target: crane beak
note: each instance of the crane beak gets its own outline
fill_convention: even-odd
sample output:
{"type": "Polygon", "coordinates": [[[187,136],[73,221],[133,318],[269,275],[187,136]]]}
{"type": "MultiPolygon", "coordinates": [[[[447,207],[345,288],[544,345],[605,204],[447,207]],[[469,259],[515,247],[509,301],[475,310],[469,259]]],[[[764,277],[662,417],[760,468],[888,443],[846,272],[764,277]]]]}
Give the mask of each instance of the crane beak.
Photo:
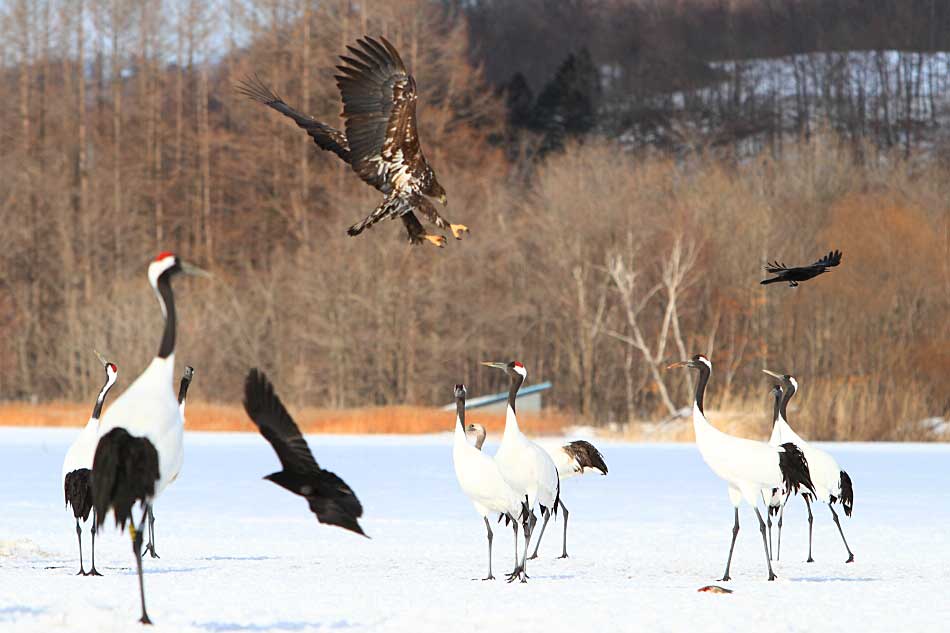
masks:
{"type": "Polygon", "coordinates": [[[483,361],[481,364],[484,366],[503,370],[507,370],[507,363],[499,362],[495,362],[483,361]]]}
{"type": "Polygon", "coordinates": [[[212,274],[188,262],[180,261],[179,264],[182,272],[189,275],[197,276],[207,278],[213,278],[212,274]]]}
{"type": "Polygon", "coordinates": [[[761,370],[766,374],[778,380],[783,380],[783,376],[766,369],[761,370]]]}
{"type": "Polygon", "coordinates": [[[94,353],[101,364],[105,367],[108,365],[108,361],[96,350],[94,350],[94,353]]]}
{"type": "Polygon", "coordinates": [[[676,368],[684,367],[688,366],[689,362],[690,361],[681,361],[668,365],[666,369],[668,370],[676,368]]]}

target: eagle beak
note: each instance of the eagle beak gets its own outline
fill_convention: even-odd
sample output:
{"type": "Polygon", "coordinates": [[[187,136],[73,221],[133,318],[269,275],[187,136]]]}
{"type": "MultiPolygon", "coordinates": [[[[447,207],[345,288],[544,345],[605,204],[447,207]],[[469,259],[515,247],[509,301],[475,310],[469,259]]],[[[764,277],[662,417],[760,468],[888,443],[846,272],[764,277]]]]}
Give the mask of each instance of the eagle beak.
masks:
{"type": "Polygon", "coordinates": [[[447,206],[447,197],[445,193],[442,193],[438,198],[440,202],[443,206],[447,206]]]}
{"type": "Polygon", "coordinates": [[[689,361],[681,361],[668,365],[666,369],[668,370],[672,369],[677,368],[688,366],[689,361]]]}
{"type": "Polygon", "coordinates": [[[766,369],[761,370],[768,375],[774,378],[779,380],[783,380],[783,376],[766,369]]]}
{"type": "Polygon", "coordinates": [[[491,362],[485,361],[481,363],[483,366],[490,367],[498,369],[507,370],[507,364],[500,362],[491,362]]]}

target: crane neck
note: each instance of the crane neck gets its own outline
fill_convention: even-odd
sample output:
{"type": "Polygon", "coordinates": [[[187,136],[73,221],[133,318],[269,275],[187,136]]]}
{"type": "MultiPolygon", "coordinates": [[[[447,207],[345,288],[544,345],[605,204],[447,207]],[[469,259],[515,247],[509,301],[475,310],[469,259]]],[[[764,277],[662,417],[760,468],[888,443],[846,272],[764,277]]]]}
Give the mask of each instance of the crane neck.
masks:
{"type": "Polygon", "coordinates": [[[156,290],[165,318],[165,326],[159,349],[157,356],[160,358],[167,358],[173,354],[176,341],[176,315],[173,292],[170,284],[171,274],[170,270],[162,274],[158,279],[156,283],[156,290]]]}
{"type": "Polygon", "coordinates": [[[787,407],[789,400],[795,395],[796,391],[795,387],[789,383],[783,385],[783,396],[779,408],[779,413],[783,421],[788,422],[787,407]]]}
{"type": "Polygon", "coordinates": [[[711,372],[710,368],[704,363],[698,363],[699,377],[696,385],[695,398],[695,405],[698,409],[704,415],[703,403],[705,391],[711,372]]]}
{"type": "Polygon", "coordinates": [[[772,421],[773,419],[773,428],[780,418],[783,399],[781,396],[783,394],[776,394],[774,399],[773,412],[772,421]]]}
{"type": "Polygon", "coordinates": [[[507,403],[508,407],[512,413],[516,413],[516,403],[517,395],[524,380],[525,377],[513,371],[509,390],[507,403]]]}
{"type": "Polygon", "coordinates": [[[91,418],[98,420],[101,414],[101,410],[106,396],[114,383],[114,381],[111,377],[107,375],[106,381],[102,388],[101,388],[96,400],[91,418]]]}
{"type": "Polygon", "coordinates": [[[178,403],[183,404],[185,400],[190,384],[191,380],[187,376],[183,376],[180,382],[180,386],[178,396],[178,403]]]}
{"type": "Polygon", "coordinates": [[[456,406],[458,427],[464,435],[465,429],[465,397],[456,397],[456,406]]]}
{"type": "Polygon", "coordinates": [[[509,434],[509,429],[513,432],[520,432],[520,428],[516,416],[516,401],[518,392],[524,381],[524,377],[516,372],[512,372],[506,410],[506,415],[505,434],[509,434]]]}

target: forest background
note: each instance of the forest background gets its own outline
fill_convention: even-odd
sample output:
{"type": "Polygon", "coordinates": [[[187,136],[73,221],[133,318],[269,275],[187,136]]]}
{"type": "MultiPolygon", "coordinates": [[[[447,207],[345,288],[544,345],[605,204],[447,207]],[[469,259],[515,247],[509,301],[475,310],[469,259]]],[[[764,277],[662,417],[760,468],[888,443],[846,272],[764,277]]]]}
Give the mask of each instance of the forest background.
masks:
{"type": "Polygon", "coordinates": [[[179,363],[197,367],[188,426],[221,429],[245,424],[238,404],[246,368],[262,366],[287,400],[306,410],[311,431],[430,431],[450,425],[433,407],[449,401],[456,381],[478,394],[503,389],[501,374],[480,367],[477,361],[520,359],[534,382],[553,381],[537,430],[581,423],[638,433],[660,427],[690,401],[689,377],[664,365],[702,351],[715,362],[709,404],[748,435],[760,435],[768,429],[766,368],[794,374],[802,385],[794,419],[803,436],[821,439],[921,439],[945,437],[950,396],[950,6],[935,0],[402,0],[151,0],[0,0],[0,307],[0,423],[80,425],[102,379],[93,348],[120,364],[120,389],[144,367],[156,350],[162,318],[144,278],[147,261],[167,249],[214,272],[216,280],[178,280],[179,363]],[[471,234],[440,249],[407,246],[401,223],[385,223],[354,239],[344,229],[376,206],[379,196],[286,119],[235,92],[236,81],[256,72],[292,106],[336,127],[341,125],[333,65],[346,46],[364,34],[384,35],[399,49],[418,82],[420,132],[426,153],[448,193],[447,217],[470,226],[471,234]],[[841,267],[798,288],[759,285],[767,259],[808,264],[834,248],[845,253],[841,267]]]}

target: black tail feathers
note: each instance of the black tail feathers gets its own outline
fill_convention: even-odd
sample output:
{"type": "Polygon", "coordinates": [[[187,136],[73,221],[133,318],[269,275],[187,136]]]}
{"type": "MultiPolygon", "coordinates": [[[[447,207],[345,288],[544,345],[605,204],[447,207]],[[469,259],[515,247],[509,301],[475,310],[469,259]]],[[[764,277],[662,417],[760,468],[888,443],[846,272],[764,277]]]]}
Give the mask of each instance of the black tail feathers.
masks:
{"type": "Polygon", "coordinates": [[[840,500],[845,512],[846,516],[851,516],[853,507],[853,490],[851,478],[843,469],[840,473],[840,500]]]}
{"type": "Polygon", "coordinates": [[[86,521],[92,509],[93,501],[92,497],[91,472],[87,467],[68,472],[64,480],[64,489],[66,506],[72,505],[74,517],[86,521]]]}
{"type": "Polygon", "coordinates": [[[157,450],[147,438],[131,436],[124,428],[113,428],[100,439],[95,452],[92,473],[92,498],[98,528],[102,525],[110,509],[114,510],[116,524],[124,528],[126,522],[132,520],[132,508],[138,500],[146,504],[155,494],[155,485],[159,477],[159,460],[157,450]]]}
{"type": "Polygon", "coordinates": [[[814,494],[815,490],[810,475],[806,458],[798,446],[789,442],[781,445],[785,452],[779,452],[779,465],[785,484],[785,490],[799,492],[802,486],[814,494]]]}

